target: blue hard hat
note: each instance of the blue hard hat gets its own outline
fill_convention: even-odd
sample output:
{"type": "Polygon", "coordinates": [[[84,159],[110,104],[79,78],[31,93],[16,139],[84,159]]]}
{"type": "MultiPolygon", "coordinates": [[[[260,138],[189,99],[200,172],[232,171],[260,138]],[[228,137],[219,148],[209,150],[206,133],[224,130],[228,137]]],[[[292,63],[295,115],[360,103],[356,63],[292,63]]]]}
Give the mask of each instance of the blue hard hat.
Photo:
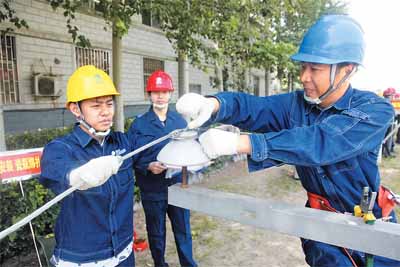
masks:
{"type": "Polygon", "coordinates": [[[347,15],[325,15],[319,19],[316,23],[312,25],[303,38],[302,42],[297,53],[291,56],[291,59],[295,61],[308,62],[324,64],[334,64],[347,62],[351,63],[362,64],[364,56],[365,44],[364,33],[359,23],[347,15]]]}

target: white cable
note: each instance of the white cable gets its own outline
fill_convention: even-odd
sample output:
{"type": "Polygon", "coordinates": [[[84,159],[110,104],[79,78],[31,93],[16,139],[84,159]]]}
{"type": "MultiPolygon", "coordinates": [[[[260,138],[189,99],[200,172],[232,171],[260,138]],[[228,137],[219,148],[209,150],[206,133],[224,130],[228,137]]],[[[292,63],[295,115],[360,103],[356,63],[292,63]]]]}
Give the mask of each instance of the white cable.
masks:
{"type": "Polygon", "coordinates": [[[32,213],[19,221],[15,224],[4,230],[0,232],[0,240],[1,240],[8,235],[13,232],[17,230],[21,227],[25,225],[38,216],[53,205],[61,200],[76,190],[77,190],[78,187],[71,187],[62,193],[58,195],[53,199],[48,202],[44,205],[36,210],[32,213]]]}

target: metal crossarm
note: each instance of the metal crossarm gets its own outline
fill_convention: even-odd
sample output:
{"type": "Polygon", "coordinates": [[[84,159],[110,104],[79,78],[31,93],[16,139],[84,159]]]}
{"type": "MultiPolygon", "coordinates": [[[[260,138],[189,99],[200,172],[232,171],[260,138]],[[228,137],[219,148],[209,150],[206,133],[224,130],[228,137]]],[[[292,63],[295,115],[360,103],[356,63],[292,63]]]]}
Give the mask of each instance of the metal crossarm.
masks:
{"type": "Polygon", "coordinates": [[[348,248],[394,259],[400,260],[400,224],[376,221],[374,225],[366,225],[362,219],[353,216],[291,205],[280,202],[212,190],[194,186],[184,189],[177,185],[169,187],[168,203],[172,205],[245,224],[294,236],[306,238],[342,247],[348,248]]]}

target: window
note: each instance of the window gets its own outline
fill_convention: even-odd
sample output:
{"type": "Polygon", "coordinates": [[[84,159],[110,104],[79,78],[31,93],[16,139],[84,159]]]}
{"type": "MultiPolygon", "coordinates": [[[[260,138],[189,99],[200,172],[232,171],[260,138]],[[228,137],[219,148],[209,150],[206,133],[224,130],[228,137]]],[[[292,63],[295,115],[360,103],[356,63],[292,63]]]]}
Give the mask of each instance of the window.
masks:
{"type": "Polygon", "coordinates": [[[105,7],[100,4],[100,0],[86,0],[81,3],[81,9],[88,12],[92,14],[100,14],[104,13],[103,11],[104,8],[105,7]]]}
{"type": "Polygon", "coordinates": [[[76,64],[76,68],[86,65],[93,65],[100,69],[104,70],[107,74],[110,74],[110,52],[105,50],[97,49],[85,48],[79,47],[75,47],[76,64]]]}
{"type": "MultiPolygon", "coordinates": [[[[149,77],[154,71],[159,70],[164,70],[164,62],[159,60],[147,58],[143,58],[143,70],[144,92],[147,84],[147,81],[149,77]]],[[[145,92],[145,98],[147,98],[147,94],[145,92]]]]}
{"type": "Polygon", "coordinates": [[[0,36],[0,47],[1,45],[0,54],[0,104],[12,104],[20,102],[19,97],[19,88],[17,67],[16,46],[15,38],[16,37],[2,34],[0,36]]]}
{"type": "Polygon", "coordinates": [[[201,84],[189,84],[189,92],[200,94],[201,94],[201,84]]]}
{"type": "Polygon", "coordinates": [[[253,76],[253,85],[254,95],[259,96],[260,94],[260,78],[257,76],[253,76]]]}
{"type": "Polygon", "coordinates": [[[160,22],[157,16],[156,16],[149,10],[142,10],[141,14],[142,18],[142,24],[156,28],[160,28],[160,22]]]}
{"type": "Polygon", "coordinates": [[[223,87],[223,91],[229,91],[230,82],[229,80],[230,76],[229,78],[229,72],[227,68],[225,66],[222,71],[222,79],[223,87]]]}

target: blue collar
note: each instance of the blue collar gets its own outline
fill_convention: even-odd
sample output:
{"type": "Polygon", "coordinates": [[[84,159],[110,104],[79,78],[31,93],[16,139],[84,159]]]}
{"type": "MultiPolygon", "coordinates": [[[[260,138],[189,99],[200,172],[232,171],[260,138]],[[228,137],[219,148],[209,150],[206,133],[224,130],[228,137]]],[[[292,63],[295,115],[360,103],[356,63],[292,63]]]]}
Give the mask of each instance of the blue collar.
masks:
{"type": "MultiPolygon", "coordinates": [[[[149,111],[149,117],[150,121],[160,121],[159,117],[157,115],[154,111],[152,106],[150,106],[149,111]]],[[[170,110],[169,106],[167,112],[166,116],[166,120],[175,120],[175,118],[170,110]]]]}
{"type": "MultiPolygon", "coordinates": [[[[353,89],[351,85],[349,85],[344,95],[339,98],[333,105],[327,108],[327,109],[331,109],[329,108],[333,107],[338,110],[342,110],[349,109],[351,104],[351,101],[354,89],[353,89]]],[[[305,113],[308,114],[315,108],[320,109],[321,111],[321,109],[318,105],[314,104],[310,104],[306,102],[305,107],[305,113]]],[[[303,93],[304,95],[304,90],[303,93]]]]}
{"type": "MultiPolygon", "coordinates": [[[[73,130],[72,134],[75,136],[79,143],[83,148],[89,145],[92,140],[95,140],[93,141],[97,142],[97,140],[82,129],[79,125],[80,124],[76,124],[73,129],[73,130]]],[[[106,141],[110,138],[110,140],[112,140],[111,135],[112,130],[105,138],[105,142],[106,141]]]]}
{"type": "Polygon", "coordinates": [[[336,102],[332,105],[338,110],[341,110],[350,109],[351,103],[352,98],[354,89],[353,89],[351,85],[349,85],[344,95],[336,102]]]}

